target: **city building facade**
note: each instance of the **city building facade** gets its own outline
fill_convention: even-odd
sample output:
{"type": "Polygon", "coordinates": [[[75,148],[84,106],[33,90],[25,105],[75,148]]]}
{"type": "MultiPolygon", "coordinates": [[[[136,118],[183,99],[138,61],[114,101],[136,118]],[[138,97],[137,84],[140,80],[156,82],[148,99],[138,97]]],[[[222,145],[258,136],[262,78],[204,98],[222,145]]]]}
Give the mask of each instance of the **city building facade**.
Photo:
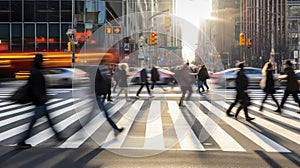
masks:
{"type": "Polygon", "coordinates": [[[288,45],[289,59],[296,59],[297,62],[299,62],[299,52],[298,53],[298,58],[295,54],[294,56],[294,51],[298,50],[299,51],[300,51],[300,0],[289,0],[288,3],[288,45]]]}
{"type": "Polygon", "coordinates": [[[288,52],[288,43],[287,10],[287,0],[269,0],[265,1],[255,0],[240,0],[240,33],[245,33],[245,45],[240,47],[242,59],[246,61],[248,65],[255,66],[262,66],[262,64],[271,58],[277,66],[275,66],[277,71],[280,71],[282,67],[282,61],[287,58],[288,52]]]}

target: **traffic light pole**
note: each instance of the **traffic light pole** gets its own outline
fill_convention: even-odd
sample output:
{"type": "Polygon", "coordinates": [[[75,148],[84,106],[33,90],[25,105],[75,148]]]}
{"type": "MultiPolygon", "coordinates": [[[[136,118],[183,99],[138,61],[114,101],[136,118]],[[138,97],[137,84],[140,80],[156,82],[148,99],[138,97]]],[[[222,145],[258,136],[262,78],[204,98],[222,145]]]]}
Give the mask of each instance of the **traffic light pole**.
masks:
{"type": "Polygon", "coordinates": [[[73,33],[72,34],[71,38],[72,52],[72,68],[74,68],[75,58],[75,47],[74,38],[74,34],[75,32],[73,30],[74,30],[74,24],[75,10],[75,0],[72,0],[72,29],[73,33]]]}

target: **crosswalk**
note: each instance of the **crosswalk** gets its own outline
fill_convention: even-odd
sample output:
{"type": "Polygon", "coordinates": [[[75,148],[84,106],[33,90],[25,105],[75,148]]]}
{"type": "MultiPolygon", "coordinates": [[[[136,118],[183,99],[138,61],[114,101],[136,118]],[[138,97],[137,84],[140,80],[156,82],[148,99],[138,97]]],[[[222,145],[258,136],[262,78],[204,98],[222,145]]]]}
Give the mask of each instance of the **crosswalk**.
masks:
{"type": "MultiPolygon", "coordinates": [[[[225,112],[232,102],[231,98],[227,99],[212,100],[206,99],[194,99],[184,102],[187,107],[178,107],[178,100],[170,99],[157,99],[158,96],[153,98],[132,99],[131,103],[123,99],[119,99],[112,103],[106,102],[109,114],[119,127],[125,127],[124,131],[116,137],[108,124],[104,115],[95,105],[95,100],[87,98],[86,99],[72,98],[54,98],[47,102],[47,107],[58,131],[68,137],[65,141],[57,143],[52,143],[55,139],[54,133],[48,125],[45,117],[40,118],[35,125],[33,134],[26,142],[31,144],[36,147],[43,146],[62,148],[77,148],[84,147],[110,149],[168,150],[214,151],[235,152],[246,152],[258,150],[269,152],[291,153],[294,149],[289,146],[300,146],[300,114],[295,112],[300,109],[292,99],[288,100],[281,115],[272,111],[276,109],[275,103],[271,101],[267,101],[264,105],[264,110],[259,112],[261,100],[254,98],[252,104],[249,108],[249,114],[256,118],[251,122],[246,122],[242,112],[236,121],[234,118],[227,117],[225,112]]],[[[15,145],[24,134],[29,124],[30,119],[33,115],[34,106],[29,104],[23,105],[16,104],[0,99],[0,145],[15,145]]],[[[175,97],[180,97],[180,94],[174,94],[175,97]]],[[[236,107],[233,110],[235,113],[236,107]]]]}

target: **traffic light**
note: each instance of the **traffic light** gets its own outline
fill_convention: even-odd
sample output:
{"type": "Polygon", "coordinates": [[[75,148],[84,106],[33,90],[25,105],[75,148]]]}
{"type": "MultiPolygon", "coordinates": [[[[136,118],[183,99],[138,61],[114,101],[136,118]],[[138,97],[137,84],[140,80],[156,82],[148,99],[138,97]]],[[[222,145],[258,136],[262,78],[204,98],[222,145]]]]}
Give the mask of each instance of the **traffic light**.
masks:
{"type": "Polygon", "coordinates": [[[67,49],[68,51],[72,51],[72,44],[73,43],[69,42],[67,44],[67,49]]]}
{"type": "Polygon", "coordinates": [[[252,45],[252,39],[250,38],[247,39],[247,45],[249,49],[252,45]]]}
{"type": "Polygon", "coordinates": [[[150,46],[158,45],[157,44],[157,34],[155,32],[151,32],[150,35],[150,46]]]}
{"type": "Polygon", "coordinates": [[[245,46],[245,34],[244,33],[240,33],[240,46],[245,46]]]}

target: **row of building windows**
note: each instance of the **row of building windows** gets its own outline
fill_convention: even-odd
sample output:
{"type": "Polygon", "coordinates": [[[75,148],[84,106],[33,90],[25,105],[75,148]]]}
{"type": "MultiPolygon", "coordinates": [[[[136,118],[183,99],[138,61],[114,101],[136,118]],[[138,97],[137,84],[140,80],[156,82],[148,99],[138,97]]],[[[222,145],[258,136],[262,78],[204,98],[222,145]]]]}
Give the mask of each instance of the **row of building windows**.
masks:
{"type": "MultiPolygon", "coordinates": [[[[63,51],[67,49],[67,44],[70,38],[66,34],[67,30],[71,27],[71,23],[9,23],[5,24],[0,24],[0,42],[1,40],[0,48],[0,52],[3,51],[63,51]]],[[[76,28],[78,32],[84,32],[84,24],[78,24],[76,28]]]]}
{"type": "MultiPolygon", "coordinates": [[[[0,22],[57,22],[71,22],[72,16],[72,0],[43,0],[39,1],[31,0],[0,0],[0,22]]],[[[80,13],[84,11],[84,0],[76,0],[75,7],[75,13],[80,13]]]]}

